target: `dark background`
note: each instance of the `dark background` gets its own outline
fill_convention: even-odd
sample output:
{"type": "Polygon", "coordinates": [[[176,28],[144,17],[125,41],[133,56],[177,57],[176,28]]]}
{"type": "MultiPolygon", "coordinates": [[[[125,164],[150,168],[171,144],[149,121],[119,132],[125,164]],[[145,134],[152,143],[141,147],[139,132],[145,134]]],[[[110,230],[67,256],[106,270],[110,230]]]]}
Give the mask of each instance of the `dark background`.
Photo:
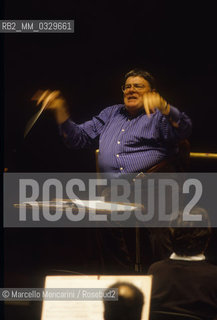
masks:
{"type": "MultiPolygon", "coordinates": [[[[75,19],[75,34],[10,34],[5,37],[5,166],[10,171],[60,171],[95,171],[94,155],[88,151],[69,151],[63,145],[58,133],[58,129],[51,114],[46,110],[24,141],[23,134],[26,123],[37,110],[36,105],[29,100],[37,89],[60,89],[70,105],[72,118],[79,123],[89,119],[105,107],[122,101],[121,85],[124,73],[135,67],[142,67],[153,73],[157,80],[159,92],[173,105],[188,113],[193,122],[193,133],[190,139],[192,151],[217,152],[215,134],[217,109],[216,98],[217,69],[215,40],[216,36],[215,11],[210,2],[190,4],[184,1],[135,1],[131,0],[117,1],[23,1],[18,2],[7,0],[5,4],[5,19],[75,19]]],[[[201,171],[207,171],[209,164],[205,163],[201,171]]]]}
{"type": "MultiPolygon", "coordinates": [[[[65,1],[37,1],[23,0],[19,1],[5,0],[4,5],[5,12],[4,19],[75,19],[75,34],[9,34],[4,37],[4,165],[11,172],[56,172],[95,171],[94,153],[88,150],[74,151],[66,149],[59,136],[57,126],[50,112],[45,111],[24,141],[23,134],[27,121],[38,110],[30,99],[37,89],[60,89],[68,101],[73,119],[79,123],[89,119],[105,107],[122,101],[121,85],[125,73],[135,67],[145,68],[156,77],[159,91],[171,104],[186,112],[191,117],[193,124],[193,132],[190,138],[191,151],[199,152],[217,152],[216,139],[216,118],[217,114],[216,91],[217,76],[216,21],[214,4],[210,1],[203,2],[183,1],[137,1],[133,0],[117,1],[65,1]]],[[[5,287],[43,287],[43,276],[55,269],[64,269],[91,273],[98,272],[101,267],[96,234],[90,230],[60,229],[5,229],[5,287]]],[[[8,306],[6,310],[5,319],[25,318],[39,319],[40,308],[30,306],[23,311],[22,307],[8,306]]],[[[217,171],[216,161],[191,161],[191,171],[217,171]]]]}

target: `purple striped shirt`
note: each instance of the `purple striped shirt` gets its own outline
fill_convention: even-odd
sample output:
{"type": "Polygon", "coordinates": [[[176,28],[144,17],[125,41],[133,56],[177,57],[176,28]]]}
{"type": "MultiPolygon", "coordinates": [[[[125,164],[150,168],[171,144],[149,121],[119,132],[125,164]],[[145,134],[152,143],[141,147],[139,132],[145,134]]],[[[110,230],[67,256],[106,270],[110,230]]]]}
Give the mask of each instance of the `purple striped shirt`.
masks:
{"type": "Polygon", "coordinates": [[[97,138],[99,138],[99,166],[101,171],[111,173],[115,176],[122,174],[139,172],[144,171],[163,160],[170,155],[175,153],[177,149],[177,145],[178,141],[186,138],[190,135],[191,129],[191,121],[187,115],[176,108],[171,106],[170,112],[169,116],[162,115],[159,109],[148,117],[143,110],[138,116],[131,119],[123,104],[119,104],[106,108],[91,120],[79,125],[70,120],[65,121],[60,127],[61,135],[65,136],[66,144],[75,149],[89,147],[93,146],[97,138]],[[169,118],[179,123],[177,128],[171,125],[169,118]]]}

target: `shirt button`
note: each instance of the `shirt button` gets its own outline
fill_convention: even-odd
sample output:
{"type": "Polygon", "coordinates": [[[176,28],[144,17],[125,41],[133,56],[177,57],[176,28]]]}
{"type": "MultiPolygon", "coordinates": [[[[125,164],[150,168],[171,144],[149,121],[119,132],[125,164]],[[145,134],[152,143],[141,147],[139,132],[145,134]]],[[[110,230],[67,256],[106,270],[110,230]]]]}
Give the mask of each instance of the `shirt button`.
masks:
{"type": "Polygon", "coordinates": [[[122,129],[122,132],[126,131],[124,130],[126,129],[122,129]]]}
{"type": "Polygon", "coordinates": [[[119,154],[115,155],[118,157],[119,157],[119,154]]]}
{"type": "Polygon", "coordinates": [[[120,141],[117,141],[118,144],[120,144],[120,141]]]}
{"type": "Polygon", "coordinates": [[[120,170],[123,170],[123,167],[120,167],[120,170]]]}

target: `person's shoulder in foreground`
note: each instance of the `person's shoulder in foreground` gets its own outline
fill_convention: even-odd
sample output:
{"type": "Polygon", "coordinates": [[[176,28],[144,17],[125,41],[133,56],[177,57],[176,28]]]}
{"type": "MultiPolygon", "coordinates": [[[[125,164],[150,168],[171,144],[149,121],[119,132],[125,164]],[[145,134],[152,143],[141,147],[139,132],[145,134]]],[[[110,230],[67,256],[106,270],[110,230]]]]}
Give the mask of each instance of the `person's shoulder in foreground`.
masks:
{"type": "Polygon", "coordinates": [[[204,254],[210,238],[211,230],[207,213],[204,209],[195,207],[191,212],[191,215],[202,215],[202,221],[182,222],[183,217],[181,211],[172,227],[170,230],[170,239],[173,252],[169,258],[155,263],[150,266],[148,273],[153,275],[152,297],[151,312],[158,310],[172,312],[180,312],[198,316],[204,319],[213,319],[217,314],[217,266],[209,263],[206,259],[204,254]]]}

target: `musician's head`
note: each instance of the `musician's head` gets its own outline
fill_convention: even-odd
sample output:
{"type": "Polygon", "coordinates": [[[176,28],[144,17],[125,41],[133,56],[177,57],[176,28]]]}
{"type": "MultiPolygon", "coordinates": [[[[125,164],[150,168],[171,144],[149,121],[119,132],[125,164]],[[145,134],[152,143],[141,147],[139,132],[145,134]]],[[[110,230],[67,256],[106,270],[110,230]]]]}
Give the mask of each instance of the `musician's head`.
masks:
{"type": "Polygon", "coordinates": [[[205,209],[199,207],[195,207],[195,208],[191,210],[190,215],[198,218],[194,221],[183,221],[183,213],[181,210],[176,220],[172,222],[173,227],[170,230],[170,238],[172,250],[178,255],[183,256],[192,256],[204,253],[208,245],[210,239],[211,233],[210,223],[208,215],[205,209]]]}
{"type": "Polygon", "coordinates": [[[142,292],[134,285],[127,282],[116,282],[105,292],[109,292],[110,288],[118,288],[118,301],[104,301],[104,320],[140,320],[141,318],[142,310],[144,302],[144,297],[142,292]]]}

